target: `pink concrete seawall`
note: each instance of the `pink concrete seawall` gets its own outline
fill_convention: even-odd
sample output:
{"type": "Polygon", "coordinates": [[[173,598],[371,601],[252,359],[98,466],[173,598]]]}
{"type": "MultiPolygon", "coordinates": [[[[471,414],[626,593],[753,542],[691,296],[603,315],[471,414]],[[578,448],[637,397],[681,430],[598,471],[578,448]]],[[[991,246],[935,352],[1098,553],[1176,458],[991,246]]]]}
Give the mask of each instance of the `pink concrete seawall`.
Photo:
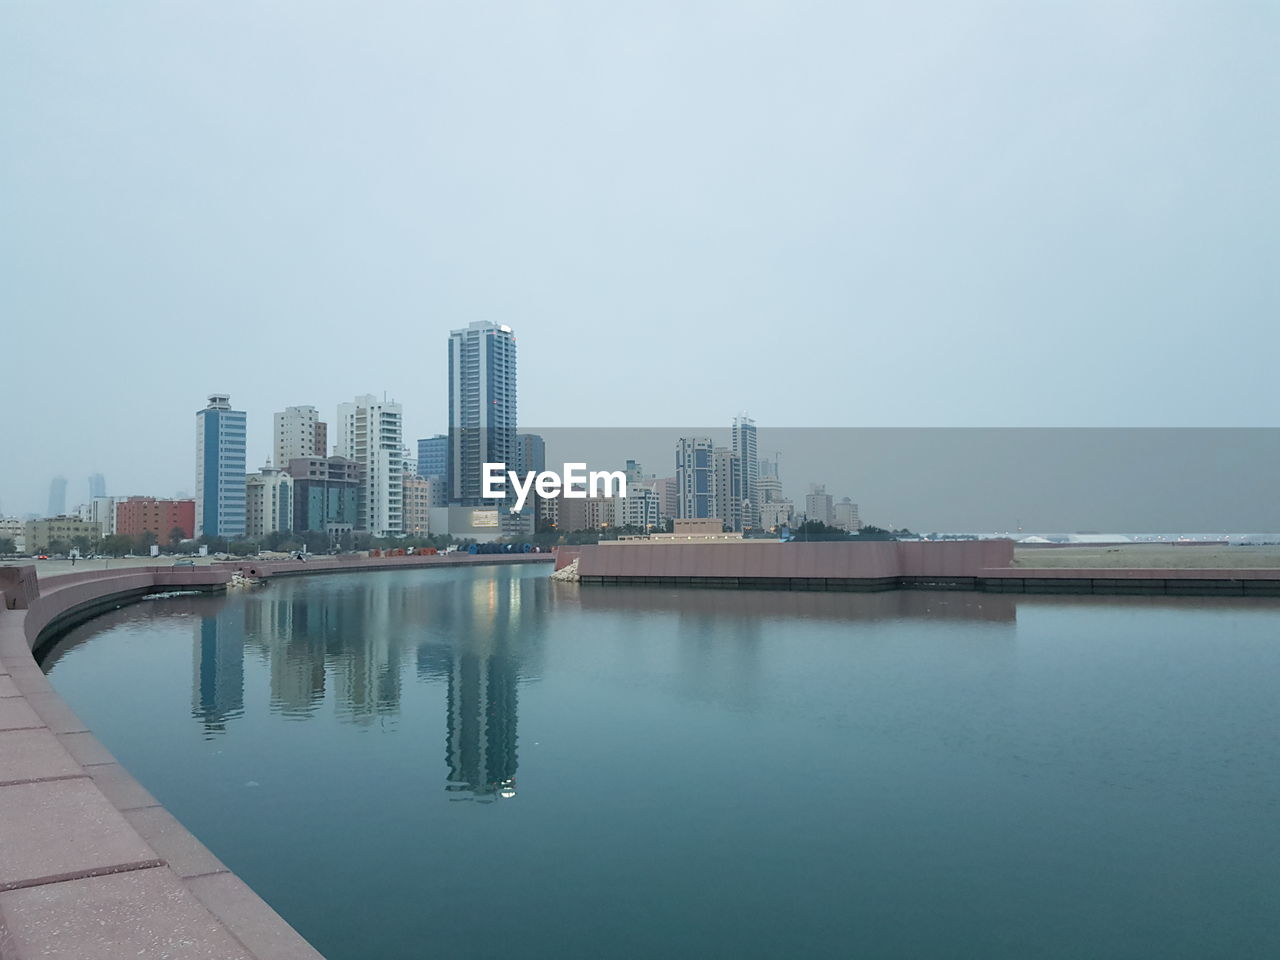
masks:
{"type": "Polygon", "coordinates": [[[151,593],[180,589],[222,590],[239,571],[263,578],[281,575],[552,561],[551,554],[452,556],[228,563],[189,567],[139,567],[77,573],[39,579],[34,566],[0,567],[0,847],[0,960],[47,958],[87,960],[319,960],[320,954],[177,821],[122,767],[56,693],[33,656],[33,649],[70,624],[151,593]]]}
{"type": "Polygon", "coordinates": [[[634,583],[802,590],[869,590],[903,588],[958,588],[991,592],[1280,596],[1280,569],[1027,569],[1013,566],[1013,543],[1009,540],[898,542],[680,543],[617,543],[560,549],[557,568],[578,560],[578,574],[586,584],[634,583]]]}
{"type": "Polygon", "coordinates": [[[981,541],[921,542],[883,541],[879,542],[697,543],[623,543],[580,547],[578,574],[588,582],[617,578],[738,581],[740,585],[799,585],[806,581],[830,581],[851,586],[861,583],[896,586],[902,577],[976,577],[984,569],[1011,565],[1013,544],[1007,540],[981,541]]]}

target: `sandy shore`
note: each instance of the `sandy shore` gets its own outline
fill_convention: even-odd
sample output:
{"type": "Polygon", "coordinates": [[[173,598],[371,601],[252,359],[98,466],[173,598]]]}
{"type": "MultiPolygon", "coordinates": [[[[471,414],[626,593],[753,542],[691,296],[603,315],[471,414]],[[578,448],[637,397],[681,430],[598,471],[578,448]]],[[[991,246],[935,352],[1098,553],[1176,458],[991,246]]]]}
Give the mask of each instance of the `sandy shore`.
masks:
{"type": "Polygon", "coordinates": [[[1199,568],[1234,569],[1249,568],[1280,568],[1280,545],[1250,546],[1209,545],[1205,546],[1181,546],[1165,544],[1133,544],[1114,546],[1084,544],[1048,547],[1015,546],[1014,566],[1039,569],[1084,568],[1157,568],[1176,569],[1199,568]]]}

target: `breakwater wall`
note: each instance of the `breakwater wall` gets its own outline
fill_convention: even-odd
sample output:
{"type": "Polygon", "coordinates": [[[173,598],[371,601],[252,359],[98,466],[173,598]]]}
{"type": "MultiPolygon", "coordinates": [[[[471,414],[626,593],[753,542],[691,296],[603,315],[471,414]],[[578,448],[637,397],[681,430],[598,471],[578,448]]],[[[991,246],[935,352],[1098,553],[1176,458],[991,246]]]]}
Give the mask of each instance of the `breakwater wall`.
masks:
{"type": "Polygon", "coordinates": [[[25,960],[42,957],[100,958],[149,957],[182,960],[320,960],[320,954],[133,779],[58,695],[37,663],[35,653],[75,623],[150,594],[179,590],[224,591],[236,573],[259,578],[339,572],[550,562],[552,555],[448,555],[415,557],[228,562],[194,566],[127,567],[39,578],[35,566],[0,567],[0,959],[25,960]]]}
{"type": "Polygon", "coordinates": [[[1009,540],[902,542],[894,541],[860,543],[855,541],[764,543],[747,541],[723,543],[620,542],[560,549],[557,569],[578,560],[577,573],[583,584],[635,584],[813,591],[869,591],[899,589],[956,589],[988,592],[1256,596],[1280,596],[1280,569],[1032,569],[1013,566],[1013,542],[1009,540]]]}

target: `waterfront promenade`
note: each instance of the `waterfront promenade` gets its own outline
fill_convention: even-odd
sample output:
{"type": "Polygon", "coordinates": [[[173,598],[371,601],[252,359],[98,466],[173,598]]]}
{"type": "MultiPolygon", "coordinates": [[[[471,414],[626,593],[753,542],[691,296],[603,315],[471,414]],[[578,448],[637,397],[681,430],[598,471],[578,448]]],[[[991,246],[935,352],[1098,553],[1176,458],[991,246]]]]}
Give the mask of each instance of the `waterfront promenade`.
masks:
{"type": "Polygon", "coordinates": [[[551,555],[454,555],[208,564],[180,567],[125,564],[40,577],[34,565],[0,567],[0,835],[0,956],[7,960],[42,958],[109,960],[124,957],[205,960],[316,960],[320,955],[138,784],[55,692],[32,653],[74,623],[153,593],[183,590],[224,591],[240,568],[256,577],[395,569],[549,562],[551,555]]]}

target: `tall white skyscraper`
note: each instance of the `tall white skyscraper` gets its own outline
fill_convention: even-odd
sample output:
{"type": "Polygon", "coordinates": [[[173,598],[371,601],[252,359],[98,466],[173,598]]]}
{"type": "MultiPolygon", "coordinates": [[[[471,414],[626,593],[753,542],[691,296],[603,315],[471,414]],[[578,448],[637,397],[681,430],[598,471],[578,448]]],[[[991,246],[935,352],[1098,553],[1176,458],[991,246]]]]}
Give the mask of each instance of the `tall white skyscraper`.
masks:
{"type": "Polygon", "coordinates": [[[381,537],[399,535],[402,531],[403,417],[401,404],[378,399],[372,395],[362,395],[338,406],[335,454],[354,461],[359,465],[362,476],[357,512],[357,528],[381,537]]]}
{"type": "Polygon", "coordinates": [[[231,410],[228,394],[211,394],[206,409],[197,412],[196,536],[242,537],[245,532],[246,510],[246,412],[231,410]]]}
{"type": "Polygon", "coordinates": [[[286,469],[291,459],[299,458],[326,457],[324,434],[327,426],[319,420],[316,408],[309,405],[287,407],[274,415],[273,464],[278,469],[286,469]]]}
{"type": "Polygon", "coordinates": [[[466,328],[451,331],[449,342],[449,395],[448,474],[451,502],[471,506],[482,505],[482,464],[486,462],[507,463],[512,470],[518,461],[516,340],[510,327],[490,322],[473,322],[466,328]]]}
{"type": "Polygon", "coordinates": [[[733,423],[731,448],[738,458],[739,479],[738,484],[742,501],[742,528],[754,528],[760,525],[759,514],[760,501],[759,483],[759,464],[757,452],[757,430],[755,422],[744,414],[735,418],[733,423]]]}

